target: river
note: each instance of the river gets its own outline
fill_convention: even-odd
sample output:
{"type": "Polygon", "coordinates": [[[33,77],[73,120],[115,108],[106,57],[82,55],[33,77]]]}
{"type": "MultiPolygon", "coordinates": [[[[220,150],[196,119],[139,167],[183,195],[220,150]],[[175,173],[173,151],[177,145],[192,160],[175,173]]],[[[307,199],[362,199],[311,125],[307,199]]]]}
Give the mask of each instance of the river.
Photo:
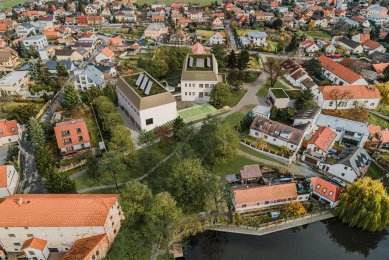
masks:
{"type": "Polygon", "coordinates": [[[314,259],[315,260],[355,260],[362,259],[389,260],[389,232],[371,233],[347,227],[341,223],[336,219],[331,219],[283,231],[262,236],[257,236],[245,235],[212,231],[208,231],[190,239],[185,248],[185,260],[192,260],[196,259],[207,260],[214,260],[218,259],[229,260],[264,259],[270,259],[275,260],[279,259],[296,260],[314,259]]]}

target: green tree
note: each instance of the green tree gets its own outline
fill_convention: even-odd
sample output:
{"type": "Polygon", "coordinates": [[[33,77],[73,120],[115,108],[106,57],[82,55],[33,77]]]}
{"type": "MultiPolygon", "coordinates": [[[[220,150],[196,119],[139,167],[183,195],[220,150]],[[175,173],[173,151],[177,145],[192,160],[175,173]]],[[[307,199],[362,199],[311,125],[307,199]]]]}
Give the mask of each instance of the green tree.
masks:
{"type": "Polygon", "coordinates": [[[129,154],[134,153],[135,149],[133,142],[132,143],[131,133],[125,126],[121,125],[117,125],[116,127],[112,128],[110,142],[108,143],[108,147],[111,151],[112,150],[120,151],[121,154],[129,154]]]}
{"type": "Polygon", "coordinates": [[[213,45],[210,52],[214,54],[217,61],[218,61],[218,65],[219,69],[225,68],[226,66],[226,55],[227,55],[224,47],[219,45],[213,45]]]}
{"type": "Polygon", "coordinates": [[[99,161],[98,164],[97,168],[100,175],[105,177],[108,176],[111,178],[115,185],[117,190],[120,191],[119,189],[118,180],[118,176],[123,173],[126,169],[126,166],[123,161],[119,154],[110,151],[105,153],[99,161]]]}
{"type": "Polygon", "coordinates": [[[169,70],[168,64],[165,61],[165,59],[155,59],[153,62],[153,68],[152,75],[157,78],[161,78],[162,76],[166,75],[169,70]]]}
{"type": "Polygon", "coordinates": [[[282,61],[280,60],[278,60],[272,57],[268,57],[265,63],[264,62],[264,66],[263,70],[269,75],[270,85],[270,87],[274,87],[279,77],[280,77],[285,73],[281,65],[282,61]]]}
{"type": "Polygon", "coordinates": [[[247,69],[249,65],[250,60],[249,53],[247,49],[243,49],[238,55],[236,66],[239,71],[240,72],[241,72],[247,69]]]}
{"type": "Polygon", "coordinates": [[[201,165],[200,160],[196,159],[186,159],[177,162],[173,167],[171,176],[169,177],[168,186],[168,190],[176,200],[178,205],[182,208],[187,212],[197,212],[203,210],[206,202],[207,192],[207,175],[204,168],[201,165]]]}
{"type": "Polygon", "coordinates": [[[289,52],[297,50],[299,45],[299,41],[298,37],[296,33],[294,33],[289,44],[287,45],[286,50],[287,51],[289,52]]]}
{"type": "Polygon", "coordinates": [[[35,159],[37,170],[40,176],[45,177],[52,173],[56,167],[55,166],[55,161],[54,157],[53,152],[48,146],[44,146],[39,149],[35,152],[35,159]]]}
{"type": "Polygon", "coordinates": [[[309,109],[315,106],[314,100],[314,96],[310,88],[308,88],[304,90],[303,89],[300,95],[297,99],[295,103],[295,105],[296,109],[300,110],[301,109],[309,109]]]}
{"type": "Polygon", "coordinates": [[[110,83],[106,85],[106,86],[103,90],[103,92],[104,96],[108,97],[113,103],[117,105],[118,104],[118,100],[117,93],[115,87],[111,84],[110,83]]]}
{"type": "Polygon", "coordinates": [[[185,132],[186,124],[185,124],[183,119],[179,116],[173,121],[172,131],[173,135],[173,137],[176,141],[180,141],[184,140],[185,136],[185,132]]]}
{"type": "MultiPolygon", "coordinates": [[[[384,70],[383,69],[382,77],[382,81],[385,82],[389,81],[389,66],[386,66],[384,70]]],[[[388,34],[389,36],[389,33],[388,34]]]]}
{"type": "Polygon", "coordinates": [[[149,146],[154,145],[157,141],[157,136],[156,136],[154,131],[148,131],[142,130],[139,135],[138,140],[138,144],[141,146],[149,146]]]}
{"type": "Polygon", "coordinates": [[[340,198],[340,202],[338,207],[339,213],[339,217],[343,223],[346,223],[352,227],[357,227],[369,231],[380,231],[385,229],[389,224],[389,197],[382,183],[377,180],[372,180],[369,176],[358,180],[345,188],[340,198]]]}
{"type": "Polygon", "coordinates": [[[70,179],[68,175],[64,173],[60,173],[55,170],[48,174],[47,174],[44,180],[45,185],[49,193],[65,194],[68,193],[77,193],[76,190],[76,185],[74,181],[70,179]]]}
{"type": "Polygon", "coordinates": [[[67,85],[65,88],[64,95],[62,103],[63,107],[67,110],[71,110],[75,108],[81,102],[81,98],[78,91],[71,85],[67,85]]]}
{"type": "Polygon", "coordinates": [[[39,122],[33,117],[31,117],[29,121],[29,133],[32,146],[37,150],[44,147],[44,146],[46,142],[46,137],[45,132],[43,128],[39,122]]]}
{"type": "Polygon", "coordinates": [[[320,62],[316,58],[312,58],[304,63],[304,67],[310,75],[314,76],[315,77],[320,77],[322,73],[322,66],[320,62]]]}
{"type": "Polygon", "coordinates": [[[227,67],[231,69],[235,69],[237,64],[237,57],[234,51],[232,50],[227,57],[227,67]]]}
{"type": "Polygon", "coordinates": [[[10,111],[7,111],[7,119],[9,120],[14,119],[18,121],[18,123],[23,124],[29,123],[28,122],[31,117],[35,117],[38,112],[38,111],[37,107],[33,104],[27,104],[25,105],[21,105],[14,108],[10,111]]]}
{"type": "Polygon", "coordinates": [[[68,75],[69,75],[67,70],[65,66],[62,63],[58,62],[57,61],[57,65],[56,68],[58,77],[68,77],[68,75]]]}
{"type": "Polygon", "coordinates": [[[86,91],[81,92],[81,94],[80,95],[83,103],[88,104],[92,103],[96,98],[104,95],[102,90],[99,88],[95,86],[93,86],[86,91]]]}
{"type": "Polygon", "coordinates": [[[121,125],[123,124],[123,120],[121,116],[118,114],[116,110],[114,112],[107,114],[102,118],[101,117],[102,124],[102,130],[108,133],[112,133],[110,132],[119,125],[121,125]]]}
{"type": "Polygon", "coordinates": [[[282,25],[282,20],[279,18],[277,18],[277,19],[273,21],[272,26],[273,28],[277,30],[281,29],[282,25]]]}
{"type": "Polygon", "coordinates": [[[220,82],[213,87],[210,93],[210,96],[211,102],[215,107],[220,108],[225,104],[227,100],[230,96],[231,95],[231,91],[229,87],[226,83],[220,82]]]}

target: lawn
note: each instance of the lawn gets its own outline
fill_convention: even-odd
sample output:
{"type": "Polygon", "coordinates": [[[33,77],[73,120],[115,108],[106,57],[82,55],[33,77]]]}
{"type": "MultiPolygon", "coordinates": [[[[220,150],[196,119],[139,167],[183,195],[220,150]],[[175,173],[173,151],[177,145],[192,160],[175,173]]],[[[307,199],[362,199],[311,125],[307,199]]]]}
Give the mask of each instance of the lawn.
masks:
{"type": "Polygon", "coordinates": [[[15,6],[20,4],[24,4],[27,0],[2,0],[0,3],[0,10],[1,8],[1,7],[5,9],[6,8],[15,6]]]}
{"type": "Polygon", "coordinates": [[[384,119],[370,113],[369,113],[368,117],[368,121],[369,125],[373,125],[380,126],[383,128],[389,128],[389,122],[384,119]]]}
{"type": "Polygon", "coordinates": [[[373,179],[377,179],[383,176],[384,174],[384,172],[373,162],[371,162],[371,163],[366,174],[364,175],[370,177],[373,179]]]}
{"type": "Polygon", "coordinates": [[[248,74],[241,80],[245,83],[253,83],[257,80],[260,75],[260,72],[258,71],[250,71],[252,72],[248,72],[248,74]]]}
{"type": "Polygon", "coordinates": [[[261,67],[258,60],[259,59],[258,57],[254,55],[250,55],[250,59],[249,64],[250,69],[260,69],[261,67]]]}
{"type": "MultiPolygon", "coordinates": [[[[179,3],[179,2],[195,4],[199,4],[202,6],[208,6],[213,2],[215,2],[215,0],[164,0],[163,3],[167,5],[169,5],[172,3],[179,3]]],[[[159,0],[143,0],[137,3],[140,4],[145,4],[150,5],[156,3],[161,3],[161,1],[159,0]]],[[[221,3],[221,1],[220,0],[216,0],[216,2],[221,3]]]]}
{"type": "MultiPolygon", "coordinates": [[[[271,81],[267,80],[264,86],[265,87],[260,88],[257,93],[256,95],[259,96],[263,96],[263,97],[267,96],[269,88],[270,88],[270,82],[271,81]]],[[[281,88],[286,90],[289,89],[288,87],[281,83],[282,82],[277,81],[274,86],[273,88],[281,88]]]]}
{"type": "Polygon", "coordinates": [[[251,155],[258,157],[258,159],[263,159],[271,161],[278,163],[280,163],[277,160],[271,157],[258,152],[242,144],[241,143],[239,149],[251,155]]]}
{"type": "Polygon", "coordinates": [[[259,30],[248,29],[244,29],[238,28],[240,29],[236,29],[238,36],[242,36],[246,35],[250,32],[256,32],[259,30]]]}
{"type": "Polygon", "coordinates": [[[44,105],[44,103],[36,103],[22,102],[18,102],[8,101],[6,102],[0,102],[0,118],[6,118],[8,113],[9,113],[15,109],[16,108],[20,106],[34,104],[38,112],[44,105]]]}
{"type": "Polygon", "coordinates": [[[223,119],[223,124],[230,128],[232,128],[237,125],[239,124],[239,123],[247,113],[255,107],[255,105],[247,105],[237,112],[235,112],[227,116],[223,119]]]}
{"type": "MultiPolygon", "coordinates": [[[[216,31],[209,30],[205,30],[199,29],[201,30],[196,30],[196,34],[201,35],[203,39],[204,40],[208,40],[215,32],[216,31]]],[[[218,32],[225,37],[226,37],[226,33],[223,31],[218,32]]]]}
{"type": "Polygon", "coordinates": [[[383,104],[383,102],[381,101],[377,109],[376,108],[377,112],[383,113],[381,114],[389,115],[389,105],[387,104],[383,104]]]}
{"type": "Polygon", "coordinates": [[[254,164],[258,164],[257,162],[247,158],[243,156],[236,156],[235,158],[225,163],[220,163],[215,165],[212,170],[211,172],[216,175],[219,176],[224,177],[229,174],[238,173],[240,169],[241,169],[246,165],[254,164]]]}
{"type": "Polygon", "coordinates": [[[320,30],[314,30],[310,31],[304,32],[308,37],[308,38],[315,39],[322,39],[327,38],[325,39],[330,39],[331,37],[327,32],[320,30]]]}
{"type": "Polygon", "coordinates": [[[227,100],[225,105],[231,107],[232,107],[238,104],[247,91],[247,90],[242,89],[238,89],[240,90],[232,91],[230,96],[227,100]]]}
{"type": "Polygon", "coordinates": [[[217,113],[218,111],[216,108],[209,104],[202,104],[204,105],[199,105],[184,109],[178,111],[179,116],[183,119],[185,123],[187,123],[203,119],[204,118],[208,116],[206,115],[212,115],[217,113]]]}

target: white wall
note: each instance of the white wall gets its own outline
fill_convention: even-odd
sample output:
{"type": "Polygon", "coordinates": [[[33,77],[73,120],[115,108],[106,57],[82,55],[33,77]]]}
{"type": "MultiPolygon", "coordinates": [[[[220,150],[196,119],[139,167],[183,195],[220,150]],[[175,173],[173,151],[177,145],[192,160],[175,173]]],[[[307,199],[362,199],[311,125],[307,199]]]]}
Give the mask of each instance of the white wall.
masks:
{"type": "Polygon", "coordinates": [[[271,136],[264,137],[266,136],[262,133],[254,129],[250,129],[250,133],[249,135],[255,138],[263,138],[266,142],[274,145],[278,147],[284,146],[288,148],[293,151],[297,150],[299,147],[299,145],[293,144],[281,139],[271,136]]]}
{"type": "Polygon", "coordinates": [[[140,111],[140,121],[141,129],[144,130],[148,131],[165,124],[170,121],[174,120],[177,116],[177,107],[176,102],[172,102],[174,103],[171,103],[156,107],[140,111]],[[153,120],[153,124],[146,125],[146,120],[152,118],[153,120]]]}
{"type": "Polygon", "coordinates": [[[332,82],[336,84],[337,85],[368,85],[367,81],[364,79],[363,78],[358,80],[354,82],[348,82],[338,77],[340,76],[336,75],[329,71],[323,68],[323,75],[332,82]]]}
{"type": "Polygon", "coordinates": [[[44,260],[48,259],[50,252],[47,246],[46,246],[43,251],[41,251],[37,249],[29,247],[30,248],[26,248],[22,251],[24,251],[28,259],[35,260],[33,259],[44,260]],[[30,254],[30,252],[32,252],[35,254],[30,254]]]}
{"type": "Polygon", "coordinates": [[[181,97],[182,101],[190,101],[192,102],[203,103],[211,101],[209,95],[214,85],[218,83],[218,81],[181,81],[181,97]],[[203,97],[201,98],[199,93],[203,93],[203,97]],[[209,87],[205,87],[207,83],[209,87]],[[201,84],[204,87],[200,87],[201,84]]]}
{"type": "Polygon", "coordinates": [[[5,144],[14,143],[19,141],[19,136],[17,135],[13,135],[11,136],[1,137],[0,140],[0,146],[1,146],[5,144]]]}
{"type": "MultiPolygon", "coordinates": [[[[356,102],[363,105],[368,109],[376,109],[378,106],[380,99],[364,99],[366,100],[360,99],[350,99],[342,101],[342,106],[339,106],[338,104],[338,109],[350,109],[354,107],[354,102],[356,102]]],[[[324,100],[322,104],[322,108],[325,109],[335,109],[336,107],[336,101],[334,100],[324,100]]],[[[339,100],[338,103],[340,103],[339,100]]]]}
{"type": "Polygon", "coordinates": [[[265,201],[257,202],[253,203],[245,204],[247,206],[243,207],[241,206],[243,205],[237,205],[235,204],[235,200],[233,200],[234,207],[236,212],[241,212],[254,209],[257,209],[269,207],[277,205],[287,204],[292,202],[296,202],[307,201],[309,198],[309,194],[304,194],[300,195],[297,195],[297,199],[295,200],[289,200],[278,202],[276,200],[274,201],[269,201],[269,203],[265,205],[265,201]]]}
{"type": "Polygon", "coordinates": [[[357,177],[357,176],[354,170],[350,167],[346,166],[342,164],[335,164],[331,165],[331,164],[320,163],[319,166],[319,168],[331,174],[332,175],[337,177],[347,182],[352,183],[354,182],[357,177]],[[327,169],[328,166],[328,171],[327,169]]]}

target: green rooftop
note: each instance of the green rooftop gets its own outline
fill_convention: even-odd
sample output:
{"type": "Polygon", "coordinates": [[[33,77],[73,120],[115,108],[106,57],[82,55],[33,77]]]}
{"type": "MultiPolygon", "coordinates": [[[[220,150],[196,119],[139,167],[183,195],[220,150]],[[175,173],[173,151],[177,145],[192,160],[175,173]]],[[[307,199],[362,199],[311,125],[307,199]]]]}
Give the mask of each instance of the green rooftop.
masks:
{"type": "Polygon", "coordinates": [[[124,76],[122,77],[137,94],[141,97],[145,97],[167,92],[167,90],[160,85],[161,84],[149,75],[149,74],[143,72],[141,73],[133,74],[128,76],[124,76]],[[143,73],[145,78],[147,75],[148,80],[143,90],[141,88],[143,81],[137,86],[136,84],[138,77],[143,73]],[[153,83],[150,91],[148,95],[145,94],[145,90],[147,89],[147,86],[151,80],[152,84],[153,83]]]}
{"type": "Polygon", "coordinates": [[[187,70],[188,71],[212,71],[213,69],[213,64],[212,55],[204,55],[192,54],[188,57],[186,66],[187,70]],[[208,65],[207,63],[207,59],[208,57],[210,61],[208,65]]]}
{"type": "Polygon", "coordinates": [[[302,92],[299,90],[285,90],[286,94],[290,97],[290,99],[294,100],[300,97],[300,96],[302,92]]]}
{"type": "Polygon", "coordinates": [[[289,98],[289,97],[283,89],[279,88],[271,88],[270,90],[276,98],[289,98]]]}

